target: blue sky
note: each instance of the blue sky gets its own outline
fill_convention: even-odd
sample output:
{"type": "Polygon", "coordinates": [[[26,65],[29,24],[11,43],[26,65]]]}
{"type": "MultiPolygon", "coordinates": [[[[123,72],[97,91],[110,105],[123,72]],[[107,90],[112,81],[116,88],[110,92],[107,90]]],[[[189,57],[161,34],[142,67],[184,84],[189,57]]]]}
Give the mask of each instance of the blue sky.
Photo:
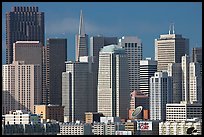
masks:
{"type": "Polygon", "coordinates": [[[6,38],[5,25],[5,13],[12,10],[11,9],[12,6],[38,6],[40,11],[45,12],[45,38],[68,38],[68,60],[75,60],[75,36],[78,32],[80,10],[83,10],[84,21],[85,25],[85,32],[90,36],[88,37],[95,36],[101,34],[104,36],[116,36],[119,38],[123,36],[138,36],[142,40],[143,46],[143,58],[148,57],[154,58],[154,39],[159,38],[159,35],[168,33],[170,23],[174,22],[175,26],[175,30],[176,34],[181,34],[185,37],[190,39],[190,52],[193,47],[202,47],[202,2],[3,2],[2,5],[2,64],[5,64],[5,42],[6,38]]]}

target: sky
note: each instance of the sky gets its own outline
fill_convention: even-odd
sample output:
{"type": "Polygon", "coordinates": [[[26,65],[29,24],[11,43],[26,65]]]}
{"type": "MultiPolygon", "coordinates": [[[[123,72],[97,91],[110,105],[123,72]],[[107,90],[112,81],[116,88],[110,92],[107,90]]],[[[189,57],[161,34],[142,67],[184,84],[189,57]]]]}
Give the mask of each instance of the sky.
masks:
{"type": "Polygon", "coordinates": [[[202,47],[202,2],[2,2],[2,64],[6,64],[6,18],[5,13],[11,11],[12,6],[38,6],[40,11],[45,13],[45,39],[50,38],[67,38],[68,42],[67,54],[68,60],[75,60],[75,36],[78,32],[80,15],[80,10],[84,11],[83,12],[83,16],[85,29],[85,33],[89,35],[89,39],[91,36],[104,35],[102,36],[112,37],[112,36],[120,38],[123,36],[136,36],[141,39],[143,46],[143,58],[150,57],[154,58],[154,40],[160,37],[161,34],[168,34],[169,26],[173,21],[174,25],[176,34],[182,34],[182,37],[189,38],[190,54],[193,47],[202,47]]]}

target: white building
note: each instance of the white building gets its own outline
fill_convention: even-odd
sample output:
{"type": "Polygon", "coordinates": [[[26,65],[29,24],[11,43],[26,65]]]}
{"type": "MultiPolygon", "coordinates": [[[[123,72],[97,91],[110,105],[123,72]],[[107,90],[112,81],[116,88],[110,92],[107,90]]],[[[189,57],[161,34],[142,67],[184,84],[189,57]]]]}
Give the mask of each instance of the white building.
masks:
{"type": "Polygon", "coordinates": [[[84,113],[87,112],[94,112],[97,110],[93,110],[93,104],[96,104],[96,102],[93,102],[94,98],[93,93],[93,89],[91,85],[92,83],[92,73],[90,73],[90,67],[88,62],[66,62],[66,72],[62,72],[62,105],[65,106],[64,111],[64,115],[68,122],[75,122],[73,121],[79,120],[83,121],[84,119],[84,113]]]}
{"type": "Polygon", "coordinates": [[[124,36],[120,39],[119,40],[119,45],[123,47],[124,48],[126,53],[127,53],[128,58],[129,74],[130,92],[134,91],[135,90],[139,90],[140,76],[140,60],[142,60],[142,43],[140,39],[138,37],[134,36],[124,36]]]}
{"type": "Polygon", "coordinates": [[[41,102],[41,75],[40,77],[41,72],[40,65],[38,64],[25,64],[24,61],[15,61],[11,64],[9,64],[3,65],[2,70],[2,98],[4,98],[2,104],[2,114],[7,114],[11,110],[25,110],[30,111],[34,114],[34,105],[40,104],[41,102]]]}
{"type": "Polygon", "coordinates": [[[166,120],[169,121],[186,121],[188,119],[197,118],[201,118],[202,120],[202,104],[195,103],[191,104],[185,102],[181,102],[179,105],[179,103],[175,104],[166,104],[166,120]]]}
{"type": "Polygon", "coordinates": [[[166,104],[172,102],[172,81],[171,77],[168,76],[167,72],[155,72],[154,76],[150,78],[150,120],[164,120],[166,117],[165,113],[166,111],[166,104]]]}
{"type": "Polygon", "coordinates": [[[92,135],[92,128],[91,124],[77,122],[75,123],[64,123],[60,124],[60,133],[57,135],[92,135]]]}
{"type": "Polygon", "coordinates": [[[95,135],[105,135],[105,123],[98,122],[94,122],[92,128],[92,133],[95,135]]]}
{"type": "Polygon", "coordinates": [[[157,71],[167,70],[169,62],[170,63],[181,63],[181,57],[185,55],[186,53],[188,56],[189,50],[189,39],[185,38],[182,37],[182,35],[178,35],[173,33],[174,34],[170,34],[170,31],[169,34],[160,35],[160,38],[156,39],[155,40],[155,61],[156,59],[158,63],[157,67],[157,71]]]}
{"type": "Polygon", "coordinates": [[[145,60],[140,60],[140,85],[139,83],[140,91],[142,91],[145,95],[149,95],[150,87],[150,79],[153,75],[154,77],[154,74],[157,70],[157,61],[155,61],[150,58],[146,58],[145,60]]]}
{"type": "Polygon", "coordinates": [[[17,110],[13,111],[10,111],[10,113],[5,115],[5,124],[11,124],[9,125],[16,124],[33,124],[40,123],[40,115],[36,114],[33,114],[24,110],[17,110]]]}
{"type": "Polygon", "coordinates": [[[191,127],[192,127],[196,128],[193,130],[197,130],[197,132],[192,134],[197,135],[201,135],[202,133],[202,120],[196,120],[192,121],[188,120],[186,121],[173,121],[175,122],[171,121],[161,122],[159,124],[159,135],[188,135],[187,133],[187,129],[191,127]]]}
{"type": "Polygon", "coordinates": [[[181,63],[169,63],[168,66],[168,76],[172,77],[173,92],[172,96],[173,100],[173,103],[179,103],[182,99],[182,74],[181,67],[181,63]]]}
{"type": "Polygon", "coordinates": [[[103,123],[107,123],[114,122],[112,123],[117,122],[121,122],[121,121],[120,117],[100,117],[100,122],[103,123]]]}
{"type": "Polygon", "coordinates": [[[189,98],[190,102],[198,102],[202,104],[202,76],[200,72],[201,72],[200,63],[191,62],[189,65],[189,98]]]}
{"type": "Polygon", "coordinates": [[[127,118],[127,109],[129,105],[129,90],[128,69],[127,54],[126,54],[124,49],[121,47],[117,45],[111,45],[103,47],[99,54],[99,63],[98,84],[98,112],[104,114],[104,116],[109,117],[114,117],[127,118]]]}

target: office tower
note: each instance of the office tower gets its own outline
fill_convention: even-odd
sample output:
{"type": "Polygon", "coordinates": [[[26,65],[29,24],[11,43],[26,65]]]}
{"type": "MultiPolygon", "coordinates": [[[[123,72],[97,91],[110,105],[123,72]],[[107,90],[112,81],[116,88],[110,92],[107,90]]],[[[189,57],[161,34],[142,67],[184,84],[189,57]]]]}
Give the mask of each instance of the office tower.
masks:
{"type": "Polygon", "coordinates": [[[173,34],[170,33],[172,31],[170,27],[169,33],[169,34],[160,35],[160,38],[156,39],[155,40],[155,61],[156,59],[158,63],[157,67],[157,71],[167,70],[168,66],[168,63],[181,63],[181,57],[185,55],[186,53],[188,56],[189,52],[189,39],[185,38],[182,37],[182,35],[174,34],[174,27],[173,30],[173,34]]]}
{"type": "Polygon", "coordinates": [[[169,77],[167,72],[155,72],[154,76],[150,78],[150,120],[165,120],[166,118],[166,114],[165,116],[166,110],[166,104],[168,103],[172,103],[172,81],[171,77],[169,77]]]}
{"type": "Polygon", "coordinates": [[[192,103],[194,104],[186,103],[185,101],[183,102],[171,104],[166,104],[166,120],[169,121],[186,121],[187,119],[191,119],[195,118],[202,119],[202,104],[198,103],[192,103]]]}
{"type": "Polygon", "coordinates": [[[99,62],[98,83],[98,112],[102,113],[106,116],[114,117],[127,118],[127,113],[129,105],[129,86],[128,73],[128,69],[127,54],[126,54],[124,49],[121,47],[117,45],[110,45],[103,47],[99,53],[99,62]]]}
{"type": "MultiPolygon", "coordinates": [[[[98,79],[98,75],[99,53],[100,49],[104,47],[105,46],[112,44],[117,44],[118,40],[117,41],[117,37],[106,37],[99,35],[98,36],[94,36],[90,37],[90,50],[89,54],[93,59],[93,64],[92,68],[93,76],[94,80],[93,78],[93,89],[95,94],[96,92],[95,96],[96,94],[95,100],[97,99],[97,89],[98,79]]],[[[95,110],[97,110],[97,103],[96,106],[95,110]]],[[[93,101],[96,102],[97,102],[97,101],[93,101]]]]}
{"type": "Polygon", "coordinates": [[[122,46],[125,50],[128,57],[129,75],[129,82],[130,84],[129,87],[131,93],[134,90],[139,90],[140,76],[140,60],[142,60],[142,43],[140,39],[138,37],[134,36],[123,36],[119,41],[120,46],[122,46]]]}
{"type": "Polygon", "coordinates": [[[12,7],[12,11],[6,13],[6,62],[7,64],[11,64],[13,60],[13,43],[15,43],[17,41],[40,41],[41,44],[44,45],[44,12],[40,12],[38,11],[38,7],[12,7]]]}
{"type": "Polygon", "coordinates": [[[168,66],[168,76],[172,77],[173,93],[172,97],[173,99],[173,103],[179,103],[182,99],[182,74],[181,67],[181,63],[169,63],[168,66]]]}
{"type": "MultiPolygon", "coordinates": [[[[34,105],[40,104],[41,102],[41,78],[40,74],[41,70],[39,64],[25,64],[24,61],[15,61],[11,64],[3,65],[2,73],[2,77],[3,81],[2,90],[9,93],[10,97],[6,98],[9,100],[3,100],[7,102],[7,106],[4,106],[6,110],[18,110],[16,109],[31,111],[33,114],[34,110],[34,105]]],[[[3,113],[8,113],[7,111],[3,113]]]]}
{"type": "Polygon", "coordinates": [[[149,96],[144,94],[143,92],[139,91],[133,91],[130,95],[130,104],[129,115],[129,119],[133,119],[132,114],[135,109],[139,106],[142,106],[143,108],[141,114],[140,112],[140,116],[136,117],[138,118],[141,117],[139,118],[143,119],[145,115],[143,115],[144,110],[147,111],[149,111],[149,96]]]}
{"type": "Polygon", "coordinates": [[[152,58],[147,58],[144,60],[140,60],[140,82],[139,86],[140,88],[140,92],[141,90],[144,94],[149,95],[149,93],[150,87],[149,89],[150,83],[150,79],[153,75],[154,77],[154,74],[157,70],[157,62],[151,59],[152,58]]]}
{"type": "Polygon", "coordinates": [[[192,51],[192,62],[196,62],[200,63],[201,71],[201,76],[202,74],[202,47],[195,47],[197,48],[193,48],[192,51]]]}
{"type": "Polygon", "coordinates": [[[82,11],[81,9],[80,20],[79,26],[79,30],[78,35],[77,33],[75,37],[76,49],[76,61],[79,61],[79,57],[82,56],[88,56],[88,35],[86,34],[85,33],[84,23],[83,18],[82,11]]]}
{"type": "Polygon", "coordinates": [[[190,58],[189,56],[185,54],[185,56],[182,56],[181,61],[182,77],[182,101],[184,101],[188,102],[189,100],[189,68],[190,58]]]}
{"type": "Polygon", "coordinates": [[[91,75],[92,75],[89,70],[89,62],[66,62],[66,72],[63,72],[62,75],[62,105],[65,106],[64,111],[64,115],[68,120],[69,122],[73,122],[77,120],[85,121],[84,120],[84,113],[87,112],[93,112],[92,107],[93,104],[97,104],[94,102],[93,101],[93,96],[94,98],[92,91],[93,88],[90,85],[90,83],[92,83],[91,75]]]}
{"type": "Polygon", "coordinates": [[[193,62],[189,63],[189,101],[191,102],[195,102],[202,103],[202,76],[200,74],[201,69],[200,67],[200,63],[196,62],[193,62]]]}
{"type": "Polygon", "coordinates": [[[46,89],[43,89],[43,104],[50,104],[61,105],[62,103],[62,72],[66,71],[65,70],[65,62],[67,59],[67,39],[55,38],[48,38],[47,40],[47,44],[44,50],[44,60],[43,58],[44,64],[43,69],[47,70],[43,72],[43,76],[46,80],[46,87],[43,87],[46,89]]]}

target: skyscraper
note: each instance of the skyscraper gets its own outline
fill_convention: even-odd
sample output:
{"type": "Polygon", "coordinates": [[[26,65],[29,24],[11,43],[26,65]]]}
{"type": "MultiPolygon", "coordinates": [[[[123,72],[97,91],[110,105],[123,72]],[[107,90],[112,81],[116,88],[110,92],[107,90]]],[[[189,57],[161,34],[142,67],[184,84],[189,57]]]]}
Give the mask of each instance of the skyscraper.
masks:
{"type": "Polygon", "coordinates": [[[197,102],[202,104],[202,76],[200,74],[201,69],[200,67],[200,63],[196,62],[191,62],[189,65],[189,101],[192,102],[197,102]]]}
{"type": "Polygon", "coordinates": [[[79,61],[79,57],[82,56],[88,56],[88,36],[89,35],[85,34],[85,31],[83,19],[82,10],[81,11],[80,18],[79,29],[79,33],[75,36],[76,50],[76,61],[79,61]]]}
{"type": "Polygon", "coordinates": [[[124,48],[126,52],[128,57],[129,75],[129,83],[130,83],[129,87],[131,93],[134,90],[139,90],[140,76],[140,60],[142,60],[142,43],[140,39],[138,37],[134,36],[124,36],[120,39],[119,40],[119,45],[120,45],[124,48]]]}
{"type": "Polygon", "coordinates": [[[173,103],[180,103],[181,100],[182,102],[182,74],[181,67],[181,63],[169,63],[168,66],[168,76],[172,77],[173,92],[172,96],[173,100],[173,103]]]}
{"type": "Polygon", "coordinates": [[[197,48],[193,48],[192,51],[192,62],[196,62],[200,63],[201,71],[201,76],[202,74],[202,47],[195,47],[197,48]]]}
{"type": "Polygon", "coordinates": [[[165,120],[166,118],[166,104],[168,103],[172,103],[172,81],[171,77],[169,77],[167,72],[155,72],[154,76],[150,78],[150,120],[165,120]]]}
{"type": "MultiPolygon", "coordinates": [[[[95,96],[96,95],[94,103],[95,101],[97,104],[97,90],[98,78],[98,74],[99,58],[99,53],[100,49],[104,47],[105,46],[112,44],[117,44],[118,40],[117,41],[117,37],[106,37],[99,35],[98,36],[94,36],[90,38],[90,54],[88,54],[92,57],[93,61],[92,67],[93,79],[93,90],[95,94],[96,92],[95,96]]],[[[97,105],[96,103],[96,108],[95,108],[97,111],[97,105]]]]}
{"type": "Polygon", "coordinates": [[[62,101],[62,72],[66,71],[65,70],[65,62],[67,59],[67,39],[54,38],[50,38],[48,39],[47,40],[47,46],[45,47],[44,54],[44,63],[45,65],[43,66],[46,71],[43,72],[43,76],[46,80],[46,85],[43,90],[43,104],[50,104],[61,105],[62,101]]]}
{"type": "Polygon", "coordinates": [[[7,64],[11,64],[13,60],[13,43],[15,43],[17,41],[40,41],[41,44],[44,45],[44,12],[40,12],[38,11],[38,7],[12,7],[12,11],[6,13],[6,62],[7,64]]]}
{"type": "Polygon", "coordinates": [[[140,60],[140,82],[139,87],[140,85],[140,91],[147,95],[149,95],[150,85],[150,79],[153,75],[154,77],[154,73],[157,71],[157,61],[155,61],[150,58],[146,58],[146,60],[140,60]]]}
{"type": "Polygon", "coordinates": [[[189,56],[185,54],[185,56],[182,56],[181,60],[182,60],[181,64],[182,76],[182,101],[184,101],[188,102],[189,100],[189,68],[190,58],[189,56]]]}
{"type": "Polygon", "coordinates": [[[91,75],[92,75],[89,71],[89,63],[87,62],[66,62],[66,72],[62,72],[62,105],[65,106],[64,111],[64,115],[68,120],[69,122],[73,122],[77,120],[85,121],[84,120],[84,113],[87,112],[92,112],[97,110],[92,110],[93,106],[91,105],[96,104],[93,100],[94,94],[93,96],[92,89],[93,89],[90,85],[92,79],[91,75]]]}
{"type": "Polygon", "coordinates": [[[2,90],[5,94],[10,96],[4,99],[3,106],[3,113],[8,113],[8,111],[13,110],[18,110],[18,109],[30,111],[34,114],[34,105],[40,104],[41,102],[41,78],[40,74],[41,70],[39,64],[25,64],[24,61],[15,61],[11,64],[9,64],[3,65],[2,74],[2,82],[3,80],[2,86],[2,90]]]}
{"type": "Polygon", "coordinates": [[[129,105],[129,86],[128,73],[128,69],[127,54],[126,54],[124,49],[121,47],[117,45],[109,45],[102,48],[99,54],[99,61],[98,82],[98,113],[102,113],[106,116],[114,117],[127,118],[127,113],[129,105]]]}
{"type": "Polygon", "coordinates": [[[188,56],[189,52],[189,39],[181,37],[183,36],[181,35],[174,34],[174,30],[173,29],[173,34],[170,34],[170,31],[169,34],[161,35],[160,34],[160,38],[156,39],[155,40],[155,61],[156,59],[158,63],[157,67],[157,71],[167,70],[168,68],[168,63],[181,63],[181,57],[185,55],[186,53],[188,56]]]}

